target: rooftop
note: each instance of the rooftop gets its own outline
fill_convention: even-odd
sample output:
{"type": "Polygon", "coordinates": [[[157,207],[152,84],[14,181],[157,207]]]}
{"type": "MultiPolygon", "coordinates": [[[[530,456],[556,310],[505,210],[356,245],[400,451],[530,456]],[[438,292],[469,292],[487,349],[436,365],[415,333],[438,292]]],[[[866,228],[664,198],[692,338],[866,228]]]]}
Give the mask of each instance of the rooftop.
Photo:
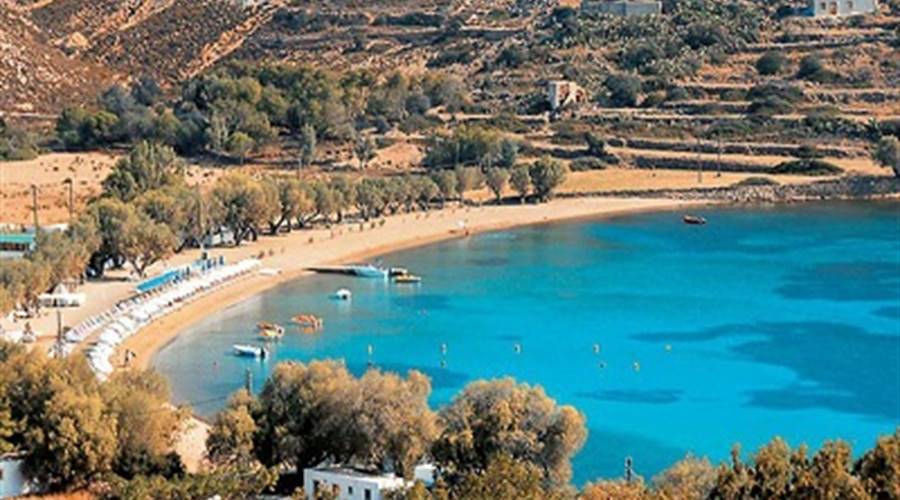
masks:
{"type": "Polygon", "coordinates": [[[15,244],[33,244],[35,240],[35,233],[0,233],[0,243],[15,244]]]}

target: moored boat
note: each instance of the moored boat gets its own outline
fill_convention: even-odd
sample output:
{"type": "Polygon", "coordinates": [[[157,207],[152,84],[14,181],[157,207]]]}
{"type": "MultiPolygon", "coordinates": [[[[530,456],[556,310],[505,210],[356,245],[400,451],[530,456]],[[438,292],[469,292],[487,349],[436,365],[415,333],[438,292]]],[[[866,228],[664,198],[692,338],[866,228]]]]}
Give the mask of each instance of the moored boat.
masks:
{"type": "Polygon", "coordinates": [[[268,322],[260,322],[257,327],[260,338],[268,340],[279,339],[284,336],[285,330],[283,326],[268,322]]]}
{"type": "Polygon", "coordinates": [[[685,214],[682,219],[685,224],[694,225],[704,225],[708,222],[704,217],[690,214],[685,214]]]}
{"type": "Polygon", "coordinates": [[[392,267],[390,268],[389,269],[389,274],[392,278],[393,277],[401,276],[409,274],[409,272],[406,268],[400,267],[392,267]]]}
{"type": "Polygon", "coordinates": [[[234,354],[238,356],[259,358],[263,359],[267,357],[267,350],[261,347],[243,344],[234,344],[233,347],[234,354]]]}
{"type": "Polygon", "coordinates": [[[304,328],[308,328],[319,329],[324,326],[324,321],[323,319],[312,314],[299,314],[292,317],[292,322],[297,325],[304,328]]]}
{"type": "Polygon", "coordinates": [[[389,274],[389,270],[369,264],[365,265],[355,265],[350,268],[356,276],[367,278],[378,278],[382,279],[387,278],[389,274]]]}
{"type": "Polygon", "coordinates": [[[394,282],[398,284],[416,284],[422,281],[421,277],[415,275],[409,274],[402,274],[404,275],[394,276],[394,282]]]}
{"type": "Polygon", "coordinates": [[[337,300],[347,301],[351,299],[352,293],[347,289],[340,289],[333,293],[331,297],[337,300]]]}

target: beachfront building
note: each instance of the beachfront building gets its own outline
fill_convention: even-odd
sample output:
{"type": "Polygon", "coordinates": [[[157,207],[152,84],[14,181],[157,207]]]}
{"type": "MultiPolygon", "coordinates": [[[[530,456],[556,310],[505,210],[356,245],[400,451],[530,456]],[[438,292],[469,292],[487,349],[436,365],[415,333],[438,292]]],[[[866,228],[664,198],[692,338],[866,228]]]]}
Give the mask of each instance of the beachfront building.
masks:
{"type": "Polygon", "coordinates": [[[21,456],[13,454],[9,454],[0,456],[0,498],[10,498],[28,494],[30,491],[29,484],[22,471],[23,461],[21,456]]]}
{"type": "Polygon", "coordinates": [[[877,9],[877,0],[809,0],[808,14],[814,17],[835,17],[861,15],[874,13],[877,9]]]}
{"type": "MultiPolygon", "coordinates": [[[[317,494],[331,494],[336,500],[382,500],[388,491],[410,487],[411,483],[402,478],[390,473],[384,474],[357,468],[338,466],[321,466],[304,470],[304,490],[309,500],[315,499],[317,494]]],[[[434,483],[436,471],[435,466],[431,464],[421,464],[414,469],[414,480],[419,481],[430,487],[434,483]]]]}
{"type": "Polygon", "coordinates": [[[662,10],[662,3],[659,1],[637,0],[583,0],[581,7],[583,12],[589,14],[605,14],[622,17],[629,17],[661,14],[662,10]]]}
{"type": "Polygon", "coordinates": [[[550,108],[554,112],[564,108],[585,102],[587,99],[587,94],[585,90],[575,82],[564,80],[553,80],[548,82],[547,87],[547,97],[550,108]]]}
{"type": "Polygon", "coordinates": [[[27,253],[35,249],[35,233],[24,233],[0,233],[0,259],[10,259],[21,258],[27,253]]]}
{"type": "Polygon", "coordinates": [[[320,467],[304,470],[304,490],[309,500],[314,500],[319,492],[327,492],[333,494],[333,498],[340,500],[382,500],[387,491],[403,488],[407,485],[404,479],[393,474],[380,474],[352,468],[339,466],[329,467],[320,467]]]}

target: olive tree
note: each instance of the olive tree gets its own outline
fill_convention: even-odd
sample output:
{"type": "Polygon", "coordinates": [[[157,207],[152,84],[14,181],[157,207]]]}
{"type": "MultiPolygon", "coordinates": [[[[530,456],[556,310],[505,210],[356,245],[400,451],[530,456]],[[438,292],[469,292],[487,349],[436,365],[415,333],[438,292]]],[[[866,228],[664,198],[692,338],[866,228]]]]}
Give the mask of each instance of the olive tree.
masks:
{"type": "Polygon", "coordinates": [[[545,157],[530,165],[529,172],[532,184],[536,195],[542,202],[551,199],[553,193],[565,180],[567,173],[567,168],[559,162],[545,157]]]}
{"type": "Polygon", "coordinates": [[[893,136],[889,136],[881,139],[877,144],[873,154],[873,159],[879,164],[887,168],[891,168],[895,176],[900,177],[900,140],[893,136]]]}
{"type": "Polygon", "coordinates": [[[571,406],[559,406],[538,386],[533,387],[526,384],[517,384],[510,378],[490,381],[477,381],[470,384],[447,406],[441,410],[439,416],[443,431],[433,446],[432,454],[440,466],[453,477],[461,477],[468,473],[486,470],[492,457],[502,454],[537,466],[542,472],[545,479],[555,484],[565,484],[572,476],[571,458],[584,444],[587,434],[584,415],[571,406]]]}

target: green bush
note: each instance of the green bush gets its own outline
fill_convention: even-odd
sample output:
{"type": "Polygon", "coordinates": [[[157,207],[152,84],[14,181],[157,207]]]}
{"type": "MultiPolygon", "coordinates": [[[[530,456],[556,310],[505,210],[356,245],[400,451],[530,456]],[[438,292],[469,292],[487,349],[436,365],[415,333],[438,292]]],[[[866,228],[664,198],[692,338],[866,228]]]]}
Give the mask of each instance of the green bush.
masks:
{"type": "Polygon", "coordinates": [[[771,173],[776,174],[790,174],[816,176],[835,175],[840,174],[844,171],[835,165],[818,159],[797,159],[783,162],[772,168],[771,173]]]}
{"type": "Polygon", "coordinates": [[[787,61],[786,57],[780,52],[769,51],[762,55],[756,62],[755,66],[758,73],[762,75],[774,75],[783,71],[787,61]]]}
{"type": "Polygon", "coordinates": [[[611,106],[616,107],[635,107],[642,88],[640,79],[630,75],[610,75],[606,80],[604,84],[609,93],[608,101],[611,106]]]}
{"type": "Polygon", "coordinates": [[[838,75],[825,67],[824,63],[818,55],[811,54],[803,58],[800,62],[797,74],[797,78],[820,83],[832,83],[839,80],[838,75]]]}
{"type": "Polygon", "coordinates": [[[32,135],[23,129],[6,125],[0,118],[0,160],[15,161],[27,160],[35,158],[38,154],[38,148],[32,135]]]}
{"type": "Polygon", "coordinates": [[[778,185],[778,182],[766,177],[749,177],[734,184],[734,187],[740,187],[763,186],[773,186],[778,185]]]}
{"type": "Polygon", "coordinates": [[[601,159],[593,157],[584,157],[582,158],[577,158],[570,163],[570,170],[576,172],[595,170],[601,170],[606,168],[606,163],[601,159]]]}

